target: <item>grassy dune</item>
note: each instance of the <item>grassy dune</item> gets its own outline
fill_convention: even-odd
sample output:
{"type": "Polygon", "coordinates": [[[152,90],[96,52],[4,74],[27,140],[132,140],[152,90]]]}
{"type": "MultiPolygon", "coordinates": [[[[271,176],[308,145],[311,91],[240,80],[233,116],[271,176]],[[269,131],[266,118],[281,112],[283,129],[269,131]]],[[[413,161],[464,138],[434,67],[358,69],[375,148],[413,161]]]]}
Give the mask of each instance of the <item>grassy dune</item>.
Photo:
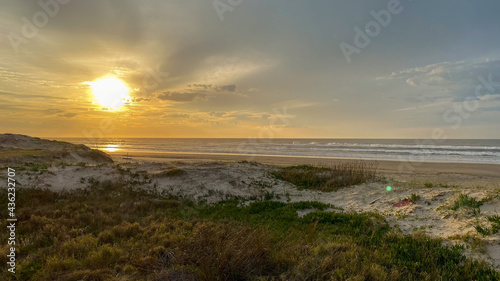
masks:
{"type": "MultiPolygon", "coordinates": [[[[18,239],[20,243],[17,273],[10,280],[398,280],[500,280],[500,275],[485,264],[467,259],[459,246],[443,247],[441,241],[417,234],[410,236],[393,232],[381,216],[373,213],[346,213],[332,206],[316,202],[285,203],[270,201],[260,201],[246,205],[235,199],[214,205],[198,204],[179,198],[167,198],[153,192],[134,188],[126,182],[93,182],[85,189],[60,193],[47,190],[27,188],[18,190],[18,239]],[[297,215],[297,210],[315,210],[302,217],[297,215]]],[[[7,248],[5,244],[0,251],[0,263],[6,263],[7,248]]],[[[6,193],[1,190],[2,206],[6,206],[6,193]]],[[[0,239],[5,242],[7,231],[1,231],[0,239]]],[[[6,219],[5,212],[0,212],[0,219],[6,219]]]]}
{"type": "Polygon", "coordinates": [[[0,154],[0,159],[3,158],[15,157],[28,156],[38,156],[43,155],[44,151],[39,149],[13,149],[11,150],[2,150],[0,154]]]}
{"type": "Polygon", "coordinates": [[[272,173],[277,178],[291,183],[300,188],[308,189],[312,189],[324,191],[335,191],[341,188],[348,186],[366,183],[367,181],[375,179],[376,176],[377,166],[363,162],[342,163],[328,167],[321,167],[306,165],[291,166],[282,168],[272,173]]]}

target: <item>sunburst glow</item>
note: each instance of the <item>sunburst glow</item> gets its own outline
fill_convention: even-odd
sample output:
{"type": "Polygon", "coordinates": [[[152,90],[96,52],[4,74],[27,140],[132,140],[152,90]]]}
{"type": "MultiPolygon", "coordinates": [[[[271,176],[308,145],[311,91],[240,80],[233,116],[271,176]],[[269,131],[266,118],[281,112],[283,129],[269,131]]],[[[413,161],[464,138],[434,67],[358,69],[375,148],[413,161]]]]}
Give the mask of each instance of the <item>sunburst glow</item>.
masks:
{"type": "Polygon", "coordinates": [[[130,102],[132,98],[128,95],[130,90],[126,84],[122,81],[114,77],[108,77],[93,82],[89,82],[90,88],[91,88],[96,102],[102,106],[108,108],[113,109],[117,109],[121,107],[125,104],[130,102]]]}

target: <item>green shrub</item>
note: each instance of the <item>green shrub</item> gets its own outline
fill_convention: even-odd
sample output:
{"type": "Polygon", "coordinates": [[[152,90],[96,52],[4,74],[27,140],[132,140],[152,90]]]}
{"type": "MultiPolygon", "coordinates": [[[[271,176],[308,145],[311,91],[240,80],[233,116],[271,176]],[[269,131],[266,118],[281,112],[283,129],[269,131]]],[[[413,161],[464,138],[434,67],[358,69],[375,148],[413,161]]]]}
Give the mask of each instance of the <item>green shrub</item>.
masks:
{"type": "Polygon", "coordinates": [[[408,198],[406,199],[412,202],[416,202],[420,200],[421,199],[420,195],[413,193],[415,194],[410,194],[412,195],[408,198]]]}
{"type": "Polygon", "coordinates": [[[482,225],[476,225],[475,227],[476,231],[484,236],[492,235],[496,234],[500,232],[500,216],[496,215],[492,215],[494,216],[488,216],[487,218],[491,225],[491,228],[486,227],[482,225]]]}
{"type": "Polygon", "coordinates": [[[456,211],[461,208],[465,208],[470,209],[475,213],[473,214],[479,214],[480,210],[480,206],[483,205],[483,201],[476,201],[476,199],[468,196],[469,195],[464,194],[460,194],[458,199],[454,201],[454,203],[452,207],[450,207],[451,210],[456,211]]]}

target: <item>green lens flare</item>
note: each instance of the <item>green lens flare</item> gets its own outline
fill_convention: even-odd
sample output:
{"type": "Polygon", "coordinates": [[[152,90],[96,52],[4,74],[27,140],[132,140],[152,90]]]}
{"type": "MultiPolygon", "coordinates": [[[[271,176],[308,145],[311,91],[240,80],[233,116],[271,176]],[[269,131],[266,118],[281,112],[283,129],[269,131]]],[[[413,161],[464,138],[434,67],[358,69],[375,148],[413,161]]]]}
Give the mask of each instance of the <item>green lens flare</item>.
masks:
{"type": "Polygon", "coordinates": [[[391,186],[387,186],[386,190],[389,191],[391,191],[392,187],[391,189],[391,186]]]}

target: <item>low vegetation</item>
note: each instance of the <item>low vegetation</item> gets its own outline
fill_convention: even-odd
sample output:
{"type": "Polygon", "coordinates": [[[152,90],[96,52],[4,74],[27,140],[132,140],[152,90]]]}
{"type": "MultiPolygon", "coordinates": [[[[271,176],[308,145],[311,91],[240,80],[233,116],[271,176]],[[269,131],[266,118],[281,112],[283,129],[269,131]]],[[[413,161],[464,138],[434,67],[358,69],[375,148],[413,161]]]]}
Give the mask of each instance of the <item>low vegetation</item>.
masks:
{"type": "Polygon", "coordinates": [[[101,151],[84,147],[77,146],[74,150],[52,150],[30,149],[24,149],[2,150],[0,152],[0,159],[11,167],[23,167],[26,162],[30,163],[35,163],[43,165],[48,164],[49,166],[53,163],[57,163],[57,165],[66,164],[79,164],[83,163],[88,164],[110,164],[114,161],[107,155],[101,151]]]}
{"type": "Polygon", "coordinates": [[[172,168],[172,169],[164,171],[163,171],[155,176],[160,177],[174,177],[181,176],[187,174],[187,171],[184,170],[179,168],[172,168]]]}
{"type": "Polygon", "coordinates": [[[450,207],[451,210],[456,211],[461,208],[464,208],[472,211],[473,214],[476,215],[480,213],[480,207],[485,202],[481,201],[477,201],[474,197],[470,197],[466,194],[460,194],[458,199],[454,201],[454,203],[452,207],[450,207]]]}
{"type": "Polygon", "coordinates": [[[486,249],[486,244],[485,240],[480,238],[477,234],[474,234],[470,232],[467,233],[462,235],[455,235],[448,237],[448,239],[453,240],[457,240],[461,241],[469,248],[474,252],[485,254],[487,250],[486,249]]]}
{"type": "Polygon", "coordinates": [[[41,155],[43,154],[43,150],[39,149],[11,149],[9,150],[1,150],[0,157],[1,158],[15,157],[26,156],[36,156],[41,155]]]}
{"type": "Polygon", "coordinates": [[[421,199],[420,195],[414,193],[412,194],[411,195],[406,199],[414,203],[420,200],[421,199]]]}
{"type": "MultiPolygon", "coordinates": [[[[483,262],[468,260],[462,253],[463,248],[459,246],[442,246],[442,241],[419,234],[404,235],[393,232],[381,216],[373,213],[345,213],[335,208],[335,212],[327,211],[331,206],[316,202],[285,203],[272,201],[255,202],[245,206],[241,201],[233,200],[211,205],[160,196],[156,192],[132,188],[127,182],[91,181],[86,189],[59,193],[42,189],[19,189],[17,194],[18,240],[18,267],[15,275],[2,275],[13,280],[241,280],[498,280],[500,275],[483,262]],[[316,210],[300,218],[297,210],[316,210]]],[[[7,244],[0,247],[0,263],[6,263],[7,244]]],[[[6,206],[6,190],[0,190],[1,205],[6,206]]],[[[1,231],[0,240],[6,241],[7,231],[1,231]]],[[[5,212],[0,212],[0,219],[5,220],[5,212]]]]}
{"type": "Polygon", "coordinates": [[[492,215],[494,216],[488,216],[487,219],[491,226],[492,227],[488,227],[481,225],[479,225],[475,226],[476,229],[478,233],[482,234],[484,236],[492,235],[496,234],[500,232],[500,216],[496,215],[492,215]]]}
{"type": "Polygon", "coordinates": [[[285,167],[271,173],[278,179],[290,182],[300,188],[307,189],[312,189],[324,191],[335,191],[341,188],[359,184],[366,183],[367,181],[375,179],[376,175],[377,165],[364,162],[353,162],[349,163],[342,163],[328,167],[319,167],[308,165],[304,165],[285,167]]]}

